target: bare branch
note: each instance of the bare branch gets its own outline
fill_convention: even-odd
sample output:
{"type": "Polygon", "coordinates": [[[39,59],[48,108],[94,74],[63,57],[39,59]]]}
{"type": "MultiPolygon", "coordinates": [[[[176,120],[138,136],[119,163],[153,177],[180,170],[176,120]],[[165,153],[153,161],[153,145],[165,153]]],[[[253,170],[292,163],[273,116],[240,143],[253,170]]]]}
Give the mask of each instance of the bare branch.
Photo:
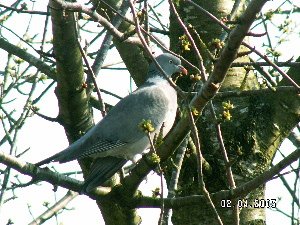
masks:
{"type": "MultiPolygon", "coordinates": [[[[57,173],[53,172],[46,168],[40,168],[30,163],[25,163],[16,158],[1,152],[0,153],[0,163],[7,165],[7,166],[16,170],[23,174],[27,175],[38,181],[45,181],[54,185],[63,187],[77,192],[81,190],[82,182],[72,178],[61,175],[57,173]]],[[[259,176],[241,186],[240,186],[233,190],[221,191],[210,195],[214,201],[219,201],[222,199],[226,199],[242,197],[246,195],[251,191],[273,179],[273,177],[290,164],[299,159],[300,155],[300,148],[297,149],[277,164],[259,176]]],[[[176,208],[189,205],[195,205],[200,204],[204,200],[204,196],[198,195],[183,197],[168,199],[164,199],[165,208],[176,208]]],[[[133,207],[161,207],[161,200],[152,198],[142,197],[135,197],[131,199],[126,199],[128,202],[128,206],[133,207]]],[[[111,190],[107,188],[99,188],[92,193],[87,195],[93,199],[102,198],[111,190]]]]}
{"type": "MultiPolygon", "coordinates": [[[[281,93],[298,94],[299,92],[295,87],[291,86],[281,86],[270,89],[266,88],[266,89],[255,90],[239,91],[230,91],[218,92],[215,97],[217,99],[227,98],[234,97],[244,97],[257,96],[264,95],[268,94],[268,95],[277,93],[281,93]]],[[[196,92],[192,92],[192,94],[196,95],[197,94],[196,92]]]]}
{"type": "Polygon", "coordinates": [[[130,6],[133,16],[135,22],[136,30],[137,33],[144,48],[157,67],[164,77],[169,83],[177,92],[180,96],[184,98],[185,96],[180,88],[167,76],[165,72],[158,63],[152,54],[152,53],[146,41],[141,32],[141,28],[139,24],[139,20],[136,13],[134,6],[131,0],[129,0],[130,6]]]}
{"type": "Polygon", "coordinates": [[[204,81],[206,81],[207,77],[206,70],[203,63],[203,59],[190,33],[185,25],[181,19],[172,1],[173,0],[169,0],[169,3],[171,8],[177,19],[179,24],[182,28],[187,36],[192,45],[193,48],[196,53],[197,59],[201,73],[201,76],[204,81]]]}
{"type": "Polygon", "coordinates": [[[216,218],[218,222],[218,224],[223,225],[223,223],[219,214],[211,198],[210,194],[207,189],[203,178],[203,167],[202,169],[203,158],[201,150],[199,137],[198,134],[198,130],[196,126],[195,121],[193,117],[193,114],[190,108],[189,109],[189,117],[191,129],[191,133],[193,134],[195,141],[197,155],[198,177],[199,186],[202,193],[203,193],[206,200],[209,206],[210,206],[214,213],[214,215],[216,218]]]}
{"type": "Polygon", "coordinates": [[[243,45],[250,49],[250,50],[254,52],[258,55],[268,63],[286,79],[295,87],[299,90],[300,90],[300,86],[281,69],[274,63],[265,55],[261,53],[253,47],[248,44],[244,42],[243,41],[243,45]]]}
{"type": "Polygon", "coordinates": [[[129,43],[138,45],[142,45],[138,38],[134,37],[130,37],[126,39],[124,37],[124,33],[121,32],[114,27],[110,22],[95,11],[80,4],[81,3],[76,3],[66,2],[62,0],[52,0],[60,5],[62,9],[68,10],[76,12],[82,12],[88,15],[103,26],[116,38],[121,41],[125,43],[129,43]]]}
{"type": "Polygon", "coordinates": [[[78,196],[78,192],[68,191],[66,195],[57,202],[43,213],[40,216],[36,218],[31,222],[27,225],[38,225],[43,223],[48,220],[55,215],[62,209],[72,200],[76,197],[78,196]]]}
{"type": "Polygon", "coordinates": [[[10,43],[3,38],[0,37],[0,48],[1,48],[11,54],[15,55],[24,60],[30,64],[36,67],[38,70],[54,80],[56,80],[56,73],[55,69],[48,65],[46,63],[27,52],[27,51],[20,48],[10,43]]]}
{"type": "MultiPolygon", "coordinates": [[[[172,172],[170,180],[168,187],[168,196],[167,196],[169,199],[174,198],[176,193],[174,192],[177,190],[177,186],[182,165],[185,154],[187,148],[188,138],[189,140],[189,135],[188,135],[181,144],[178,148],[178,149],[175,160],[174,161],[174,167],[172,170],[172,172]]],[[[170,209],[165,209],[164,215],[164,219],[163,224],[168,224],[168,222],[170,215],[170,209]]]]}
{"type": "MultiPolygon", "coordinates": [[[[231,189],[235,189],[236,187],[236,186],[233,175],[227,152],[225,146],[223,139],[221,128],[221,124],[216,122],[215,127],[217,135],[217,139],[218,139],[221,151],[222,152],[225,164],[227,179],[231,189]]],[[[239,217],[239,207],[234,207],[234,214],[235,224],[238,225],[239,225],[240,218],[239,217]]],[[[217,118],[212,101],[210,101],[209,106],[211,113],[215,121],[217,121],[217,118]]],[[[233,200],[235,206],[237,202],[237,201],[237,199],[236,199],[233,200]]]]}
{"type": "Polygon", "coordinates": [[[14,11],[18,13],[32,14],[46,16],[50,14],[47,12],[41,11],[25,10],[21,8],[19,9],[13,7],[7,6],[3,4],[0,4],[0,7],[4,8],[8,10],[14,11]]]}
{"type": "MultiPolygon", "coordinates": [[[[231,66],[233,67],[237,67],[252,66],[256,66],[254,65],[261,66],[270,66],[270,64],[266,62],[259,62],[255,61],[257,62],[251,61],[253,62],[233,62],[231,66]]],[[[279,67],[300,67],[300,62],[292,62],[288,61],[286,62],[275,62],[275,64],[279,67]]]]}
{"type": "MultiPolygon", "coordinates": [[[[210,18],[211,19],[222,27],[226,32],[230,32],[229,38],[232,38],[231,42],[237,44],[239,46],[242,44],[258,55],[268,63],[294,86],[298,89],[300,89],[300,86],[283,71],[274,63],[266,56],[261,53],[242,40],[240,35],[246,36],[250,27],[250,26],[247,25],[251,25],[255,18],[253,18],[253,12],[259,13],[261,8],[267,1],[268,0],[255,0],[251,1],[243,15],[244,16],[241,16],[239,20],[240,20],[239,24],[231,31],[223,22],[219,20],[213,15],[208,12],[200,6],[190,0],[184,0],[195,7],[210,18]],[[246,32],[241,28],[247,28],[246,32]],[[236,38],[237,42],[234,42],[236,38]],[[252,20],[250,24],[248,23],[252,20]],[[239,31],[237,30],[240,29],[239,31]]],[[[236,51],[235,46],[231,46],[228,48],[229,44],[228,42],[226,49],[232,49],[227,53],[231,52],[231,50],[236,51]]],[[[218,62],[222,62],[227,58],[222,58],[224,59],[218,60],[216,65],[217,67],[218,62]]],[[[233,60],[230,59],[230,65],[233,60]]],[[[223,54],[224,52],[225,48],[222,52],[223,54]]],[[[234,54],[236,55],[238,53],[237,52],[234,54]]],[[[221,55],[220,59],[223,56],[221,55]]]]}
{"type": "MultiPolygon", "coordinates": [[[[240,186],[233,190],[224,190],[210,194],[214,202],[219,202],[223,199],[228,199],[239,198],[241,199],[253,190],[264,184],[269,181],[281,171],[295,161],[299,159],[300,155],[300,149],[297,149],[277,164],[252,180],[240,186]]],[[[181,197],[173,198],[169,199],[169,198],[164,199],[165,207],[168,208],[179,208],[185,206],[202,205],[206,198],[202,195],[194,195],[192,196],[181,197]]],[[[136,197],[136,198],[132,200],[136,203],[135,207],[141,207],[139,208],[148,207],[154,207],[156,208],[160,207],[160,199],[157,199],[145,197],[140,198],[136,197]]]]}

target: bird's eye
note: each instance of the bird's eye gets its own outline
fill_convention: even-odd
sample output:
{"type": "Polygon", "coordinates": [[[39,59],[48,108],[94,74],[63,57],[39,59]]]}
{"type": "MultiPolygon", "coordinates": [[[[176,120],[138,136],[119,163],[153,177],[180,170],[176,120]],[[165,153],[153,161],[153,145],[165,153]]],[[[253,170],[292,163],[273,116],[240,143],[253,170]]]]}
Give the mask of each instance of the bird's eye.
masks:
{"type": "Polygon", "coordinates": [[[173,62],[173,60],[169,60],[169,63],[172,64],[173,62]]]}

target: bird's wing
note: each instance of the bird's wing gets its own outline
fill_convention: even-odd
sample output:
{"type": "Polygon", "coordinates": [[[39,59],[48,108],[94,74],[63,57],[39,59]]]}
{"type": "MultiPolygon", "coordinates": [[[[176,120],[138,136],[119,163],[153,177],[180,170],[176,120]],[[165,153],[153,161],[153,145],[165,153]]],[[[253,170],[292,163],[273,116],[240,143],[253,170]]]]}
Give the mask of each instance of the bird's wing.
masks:
{"type": "Polygon", "coordinates": [[[109,113],[98,125],[104,131],[108,131],[103,134],[106,138],[115,140],[119,140],[123,142],[127,142],[132,143],[145,136],[145,133],[139,128],[139,124],[144,120],[151,120],[152,124],[155,129],[159,129],[162,123],[165,119],[167,112],[169,108],[169,103],[164,90],[156,86],[147,86],[138,90],[125,98],[116,105],[109,113]]]}
{"type": "Polygon", "coordinates": [[[126,159],[108,156],[108,157],[101,158],[97,158],[93,163],[90,172],[86,178],[84,184],[82,188],[82,192],[88,193],[88,192],[96,187],[101,185],[107,180],[114,175],[117,171],[121,169],[125,164],[127,160],[126,159]]]}
{"type": "Polygon", "coordinates": [[[136,142],[147,135],[139,128],[139,124],[144,120],[151,120],[152,124],[156,131],[158,130],[164,121],[169,107],[169,102],[165,94],[164,90],[155,86],[146,86],[139,89],[135,92],[127,96],[114,106],[112,110],[96,125],[81,138],[75,142],[62,152],[58,153],[59,155],[54,161],[65,162],[99,153],[104,151],[108,151],[115,148],[136,142]]]}

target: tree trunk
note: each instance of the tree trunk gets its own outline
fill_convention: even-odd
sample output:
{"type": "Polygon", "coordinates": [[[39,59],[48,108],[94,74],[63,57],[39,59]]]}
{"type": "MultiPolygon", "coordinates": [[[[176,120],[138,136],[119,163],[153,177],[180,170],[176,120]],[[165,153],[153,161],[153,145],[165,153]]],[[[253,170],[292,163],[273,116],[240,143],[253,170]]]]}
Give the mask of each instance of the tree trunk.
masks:
{"type": "MultiPolygon", "coordinates": [[[[235,97],[212,100],[217,115],[224,113],[222,102],[230,101],[234,105],[234,109],[229,112],[232,116],[231,121],[221,121],[222,134],[229,159],[231,163],[236,186],[242,185],[269,168],[275,153],[284,139],[299,121],[299,100],[296,95],[284,96],[274,93],[265,95],[242,97],[235,97]],[[289,108],[288,113],[282,106],[282,102],[289,108]]],[[[208,105],[197,123],[201,144],[201,150],[206,160],[210,165],[211,170],[206,171],[204,167],[204,178],[206,186],[210,193],[230,188],[226,174],[226,168],[217,135],[215,122],[208,105]]],[[[202,48],[196,37],[194,39],[204,58],[204,63],[208,72],[212,66],[212,62],[204,53],[208,48],[212,53],[219,51],[213,44],[215,39],[221,39],[224,31],[218,25],[189,4],[176,1],[175,3],[178,11],[185,24],[191,24],[206,45],[207,49],[202,48]]],[[[172,221],[174,225],[191,224],[218,224],[210,206],[206,205],[185,207],[173,211],[172,221]]],[[[197,166],[195,158],[196,156],[190,148],[187,152],[192,153],[185,156],[178,185],[177,196],[183,196],[195,194],[201,194],[198,183],[197,166]]],[[[229,90],[255,90],[259,88],[256,78],[252,72],[247,72],[243,67],[236,67],[230,69],[220,91],[229,90]]],[[[171,48],[179,53],[197,65],[194,49],[184,51],[178,38],[183,35],[183,30],[178,28],[179,26],[175,15],[171,13],[170,20],[171,48]]],[[[218,18],[226,18],[230,13],[234,1],[223,0],[203,1],[193,1],[198,4],[218,18]]],[[[260,207],[242,208],[240,210],[240,224],[265,224],[265,209],[260,207]]],[[[220,216],[224,224],[234,224],[233,208],[225,208],[223,202],[214,202],[220,216]]],[[[245,198],[252,206],[258,199],[264,199],[265,185],[255,189],[245,198]]],[[[191,82],[187,77],[185,81],[180,83],[183,89],[190,90],[191,82]]],[[[236,58],[236,62],[250,61],[248,57],[236,58]]],[[[172,168],[168,167],[167,184],[170,179],[172,168]]],[[[240,48],[241,52],[246,50],[240,48]]]]}

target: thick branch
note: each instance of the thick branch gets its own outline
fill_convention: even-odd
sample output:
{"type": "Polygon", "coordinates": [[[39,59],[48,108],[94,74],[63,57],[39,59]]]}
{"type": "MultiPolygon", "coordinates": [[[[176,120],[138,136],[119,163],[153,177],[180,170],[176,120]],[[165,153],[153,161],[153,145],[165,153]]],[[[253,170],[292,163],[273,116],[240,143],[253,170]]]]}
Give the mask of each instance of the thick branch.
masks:
{"type": "Polygon", "coordinates": [[[56,76],[57,76],[54,68],[51,67],[41,60],[32,55],[25,50],[22,49],[10,43],[3,38],[0,37],[0,48],[8,52],[9,53],[14,55],[22,59],[30,64],[34,66],[43,73],[54,80],[56,80],[56,76]]]}
{"type": "MultiPolygon", "coordinates": [[[[55,186],[59,186],[76,192],[80,192],[82,188],[83,182],[58,173],[54,172],[47,168],[40,168],[35,166],[34,164],[23,162],[16,158],[7,154],[0,152],[0,163],[5,165],[16,170],[21,173],[30,176],[35,182],[41,181],[45,181],[55,186]]],[[[87,195],[93,199],[99,198],[98,199],[107,194],[111,190],[108,188],[99,188],[94,192],[87,195]]]]}
{"type": "MultiPolygon", "coordinates": [[[[4,164],[9,167],[14,169],[21,173],[29,176],[36,180],[45,181],[54,185],[64,187],[77,192],[81,190],[81,186],[83,182],[65,176],[55,172],[53,172],[46,168],[41,168],[29,163],[22,162],[16,158],[1,152],[0,153],[0,163],[4,164]]],[[[286,167],[300,158],[300,149],[297,149],[277,164],[259,176],[241,186],[240,186],[233,190],[226,190],[211,194],[212,199],[217,202],[223,199],[231,199],[241,197],[241,198],[260,186],[273,179],[274,176],[278,174],[286,167]]],[[[174,198],[168,198],[164,199],[165,208],[178,208],[183,206],[201,204],[202,201],[205,201],[204,196],[200,195],[195,195],[191,196],[174,198]]],[[[136,207],[161,207],[161,199],[157,199],[148,197],[135,197],[131,199],[126,199],[128,206],[135,208],[136,207]]],[[[99,188],[94,192],[88,195],[93,199],[97,199],[101,198],[103,201],[103,196],[107,194],[109,190],[104,188],[99,188]]]]}
{"type": "MultiPolygon", "coordinates": [[[[233,67],[237,67],[252,66],[270,66],[270,63],[266,62],[256,61],[254,62],[233,62],[231,66],[233,67]]],[[[300,63],[298,62],[292,62],[289,61],[285,62],[275,62],[275,64],[279,67],[300,67],[300,63]]]]}
{"type": "MultiPolygon", "coordinates": [[[[239,198],[241,199],[253,190],[273,179],[273,177],[279,173],[285,168],[291,164],[295,161],[299,159],[300,155],[300,149],[297,149],[277,164],[252,180],[232,190],[227,190],[221,191],[211,194],[211,196],[214,202],[220,202],[224,199],[230,199],[239,198]]],[[[204,195],[194,195],[190,196],[173,198],[168,198],[164,199],[165,208],[179,208],[184,206],[197,205],[202,205],[206,201],[204,195]]],[[[159,208],[161,205],[161,199],[157,198],[143,197],[137,197],[133,200],[135,203],[134,207],[141,207],[139,208],[148,207],[152,207],[159,208]]]]}
{"type": "MultiPolygon", "coordinates": [[[[247,97],[265,95],[271,95],[276,93],[287,94],[292,94],[294,93],[295,95],[299,93],[299,92],[295,87],[291,86],[281,86],[274,88],[270,89],[266,88],[266,89],[253,90],[241,91],[230,91],[218,92],[216,96],[215,95],[215,99],[221,99],[237,97],[247,97]]],[[[191,92],[191,94],[196,94],[195,92],[191,92]]]]}
{"type": "Polygon", "coordinates": [[[34,180],[39,181],[46,181],[54,185],[55,186],[59,186],[78,192],[81,190],[81,186],[83,182],[81,182],[75,179],[62,175],[58,174],[60,173],[53,172],[47,168],[39,168],[34,165],[34,164],[22,162],[16,158],[6,154],[2,152],[0,152],[0,162],[8,166],[9,167],[14,169],[21,173],[29,176],[33,178],[34,180]]]}

